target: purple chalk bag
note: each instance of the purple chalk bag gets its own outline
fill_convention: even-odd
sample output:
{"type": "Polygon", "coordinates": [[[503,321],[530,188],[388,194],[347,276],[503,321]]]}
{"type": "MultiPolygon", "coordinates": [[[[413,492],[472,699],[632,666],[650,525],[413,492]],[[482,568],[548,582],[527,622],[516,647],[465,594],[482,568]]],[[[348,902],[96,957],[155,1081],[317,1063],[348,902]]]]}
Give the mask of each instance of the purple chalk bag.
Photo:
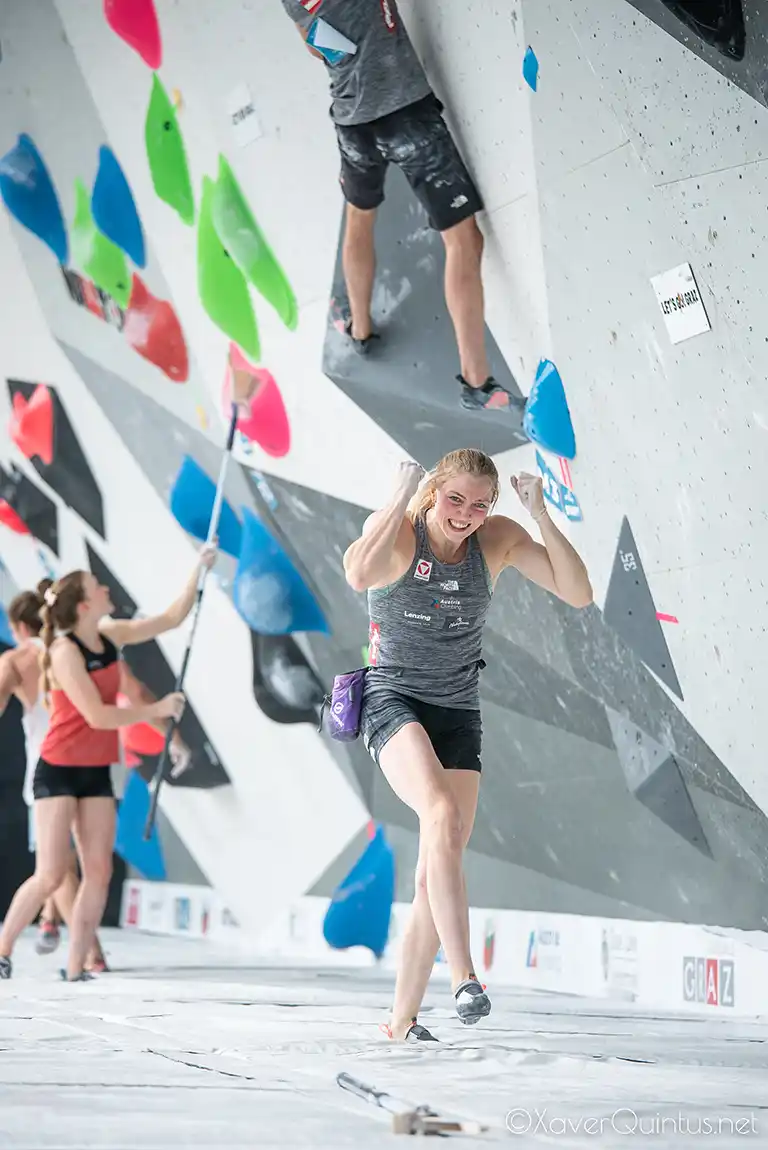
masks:
{"type": "Polygon", "coordinates": [[[325,696],[321,710],[319,730],[322,730],[323,715],[327,708],[328,714],[326,729],[334,740],[345,742],[357,739],[360,733],[360,721],[364,683],[367,668],[362,668],[336,676],[330,696],[325,696]]]}

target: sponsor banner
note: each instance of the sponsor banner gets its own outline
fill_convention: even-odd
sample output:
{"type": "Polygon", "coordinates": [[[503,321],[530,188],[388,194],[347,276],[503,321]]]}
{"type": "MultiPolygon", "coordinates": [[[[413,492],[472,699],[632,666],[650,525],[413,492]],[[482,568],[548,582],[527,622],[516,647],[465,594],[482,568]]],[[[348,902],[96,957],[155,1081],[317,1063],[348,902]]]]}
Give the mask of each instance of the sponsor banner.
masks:
{"type": "Polygon", "coordinates": [[[610,924],[602,928],[600,954],[603,983],[609,996],[634,1000],[638,991],[638,955],[639,945],[637,932],[621,923],[610,924]]]}
{"type": "Polygon", "coordinates": [[[736,964],[734,958],[725,958],[694,956],[684,956],[682,966],[682,984],[683,998],[686,1003],[704,1004],[714,1007],[735,1008],[736,964]]]}
{"type": "MultiPolygon", "coordinates": [[[[720,1010],[747,1016],[764,1012],[764,988],[768,980],[768,951],[764,934],[716,931],[699,925],[647,922],[474,907],[470,909],[471,948],[478,976],[492,987],[528,988],[617,1001],[631,1000],[641,1006],[705,1014],[720,1010]]],[[[330,900],[307,896],[280,914],[262,934],[242,930],[233,912],[211,888],[128,880],[122,889],[121,924],[125,929],[231,943],[258,958],[274,958],[329,967],[374,967],[394,973],[411,905],[397,903],[393,906],[388,944],[380,961],[362,947],[336,952],[324,942],[323,924],[330,900]]],[[[432,978],[447,982],[451,977],[442,955],[437,955],[432,978]]]]}
{"type": "Polygon", "coordinates": [[[234,916],[209,887],[132,880],[123,884],[120,924],[123,928],[161,935],[183,936],[199,939],[223,935],[237,926],[234,916]]]}

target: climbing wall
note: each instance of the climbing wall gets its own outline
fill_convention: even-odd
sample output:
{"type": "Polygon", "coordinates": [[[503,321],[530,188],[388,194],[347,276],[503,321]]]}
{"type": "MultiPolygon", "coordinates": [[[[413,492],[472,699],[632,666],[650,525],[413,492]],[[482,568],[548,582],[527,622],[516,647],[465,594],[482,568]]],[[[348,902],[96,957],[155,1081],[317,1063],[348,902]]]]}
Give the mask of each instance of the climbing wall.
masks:
{"type": "MultiPolygon", "coordinates": [[[[10,432],[0,445],[0,558],[18,587],[79,565],[96,572],[124,616],[161,609],[177,592],[209,522],[234,370],[249,372],[258,388],[239,425],[220,533],[222,558],[206,598],[187,683],[190,704],[182,732],[193,751],[193,769],[163,788],[156,840],[137,842],[158,747],[138,734],[130,744],[119,849],[140,875],[213,884],[244,926],[256,929],[304,892],[329,896],[362,852],[376,823],[394,853],[394,893],[407,898],[416,851],[416,820],[393,796],[359,743],[342,747],[317,732],[318,706],[335,673],[360,665],[367,631],[365,600],[346,585],[340,559],[368,513],[386,499],[400,458],[431,466],[447,449],[476,444],[494,455],[505,481],[499,510],[530,526],[505,478],[522,469],[541,473],[552,513],[588,563],[596,604],[578,613],[509,572],[498,586],[485,640],[483,789],[467,867],[470,897],[478,905],[764,927],[768,789],[762,764],[761,641],[768,611],[761,562],[768,535],[762,506],[767,350],[761,315],[766,111],[760,82],[767,50],[759,0],[706,2],[693,17],[687,0],[550,0],[403,2],[400,9],[484,198],[487,345],[495,374],[521,402],[507,414],[468,414],[458,404],[456,352],[442,292],[443,248],[399,172],[390,172],[379,222],[374,318],[384,339],[377,355],[361,361],[338,331],[345,306],[339,253],[344,221],[325,67],[307,54],[279,3],[142,0],[8,0],[0,12],[0,276],[0,416],[10,432]]],[[[183,631],[129,652],[132,671],[156,693],[169,689],[183,657],[183,631]]]]}

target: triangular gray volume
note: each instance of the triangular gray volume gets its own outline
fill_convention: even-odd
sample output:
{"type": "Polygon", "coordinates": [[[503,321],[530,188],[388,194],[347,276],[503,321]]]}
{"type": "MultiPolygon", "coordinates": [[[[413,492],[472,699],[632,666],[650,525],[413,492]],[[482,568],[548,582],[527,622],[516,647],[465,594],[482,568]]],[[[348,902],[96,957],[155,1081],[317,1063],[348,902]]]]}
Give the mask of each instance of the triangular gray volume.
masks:
{"type": "Polygon", "coordinates": [[[26,525],[33,537],[43,543],[58,557],[58,507],[41,489],[12,463],[8,473],[0,466],[0,502],[6,503],[26,525]]]}
{"type": "Polygon", "coordinates": [[[636,799],[677,834],[707,857],[711,858],[712,854],[704,832],[675,759],[670,756],[640,786],[635,792],[636,799]]]}
{"type": "Polygon", "coordinates": [[[258,508],[258,513],[267,528],[282,545],[321,605],[336,644],[358,649],[368,638],[368,622],[366,598],[349,587],[344,574],[343,552],[359,535],[369,513],[366,509],[281,478],[257,475],[244,470],[258,508]]]}
{"type": "Polygon", "coordinates": [[[625,516],[623,522],[603,612],[604,621],[614,629],[636,653],[653,673],[675,694],[682,700],[683,695],[660,623],[656,614],[656,609],[628,520],[625,516]]]}
{"type": "Polygon", "coordinates": [[[669,757],[670,751],[662,746],[624,716],[606,707],[606,713],[611,730],[617,754],[630,789],[635,792],[658,768],[669,757]]]}
{"type": "Polygon", "coordinates": [[[550,597],[551,604],[559,619],[565,648],[575,680],[590,694],[615,711],[626,716],[659,743],[669,740],[685,778],[699,787],[732,802],[753,810],[759,809],[743,788],[692,726],[657,680],[640,660],[639,656],[613,628],[607,626],[601,612],[594,606],[576,612],[554,597],[550,597]]]}
{"type": "MultiPolygon", "coordinates": [[[[166,504],[185,455],[190,455],[214,479],[218,475],[224,445],[225,433],[222,429],[222,442],[220,447],[119,376],[106,370],[81,352],[59,340],[60,347],[69,359],[82,381],[108,418],[158,494],[166,504]]],[[[236,511],[243,503],[250,507],[254,506],[240,468],[230,467],[225,488],[225,497],[236,511]]]]}
{"type": "MultiPolygon", "coordinates": [[[[338,328],[347,309],[341,255],[344,232],[343,219],[333,286],[334,298],[326,337],[323,370],[336,385],[420,463],[431,466],[446,452],[470,444],[493,455],[528,442],[522,430],[522,411],[512,408],[494,413],[469,411],[461,407],[458,352],[444,293],[444,245],[439,235],[429,227],[426,215],[399,170],[392,169],[386,183],[386,198],[377,215],[376,236],[378,271],[373,300],[373,322],[381,337],[369,355],[361,358],[338,328]]],[[[521,392],[490,332],[485,331],[491,371],[499,383],[520,398],[521,392]]]]}

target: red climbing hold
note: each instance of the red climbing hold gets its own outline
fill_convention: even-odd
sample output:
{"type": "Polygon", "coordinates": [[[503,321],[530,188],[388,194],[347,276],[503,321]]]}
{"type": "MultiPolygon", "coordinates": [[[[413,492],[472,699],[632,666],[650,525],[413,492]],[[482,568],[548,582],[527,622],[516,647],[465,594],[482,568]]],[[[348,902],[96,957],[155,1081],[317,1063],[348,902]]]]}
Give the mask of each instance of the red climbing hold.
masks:
{"type": "Polygon", "coordinates": [[[153,0],[104,0],[104,10],[107,21],[112,30],[138,53],[149,67],[157,71],[162,61],[162,46],[159,25],[153,0]]]}
{"type": "Polygon", "coordinates": [[[231,379],[231,369],[247,372],[257,380],[259,384],[250,402],[250,414],[239,418],[237,428],[248,439],[258,444],[267,454],[278,458],[287,455],[290,448],[290,428],[286,411],[278,386],[273,376],[267,369],[253,366],[235,344],[230,344],[230,357],[223,388],[223,401],[225,413],[230,411],[231,379]]]}
{"type": "Polygon", "coordinates": [[[51,394],[46,386],[40,383],[27,401],[19,391],[13,395],[13,414],[9,423],[9,433],[12,440],[27,459],[37,456],[44,464],[49,465],[53,462],[53,404],[51,394]]]}
{"type": "Polygon", "coordinates": [[[30,535],[31,531],[17,513],[6,500],[0,500],[0,523],[16,533],[22,535],[30,535]]]}
{"type": "Polygon", "coordinates": [[[131,294],[123,329],[123,336],[136,352],[157,366],[174,382],[181,383],[188,379],[188,353],[180,323],[170,303],[156,298],[149,291],[138,275],[134,274],[131,294]]]}

